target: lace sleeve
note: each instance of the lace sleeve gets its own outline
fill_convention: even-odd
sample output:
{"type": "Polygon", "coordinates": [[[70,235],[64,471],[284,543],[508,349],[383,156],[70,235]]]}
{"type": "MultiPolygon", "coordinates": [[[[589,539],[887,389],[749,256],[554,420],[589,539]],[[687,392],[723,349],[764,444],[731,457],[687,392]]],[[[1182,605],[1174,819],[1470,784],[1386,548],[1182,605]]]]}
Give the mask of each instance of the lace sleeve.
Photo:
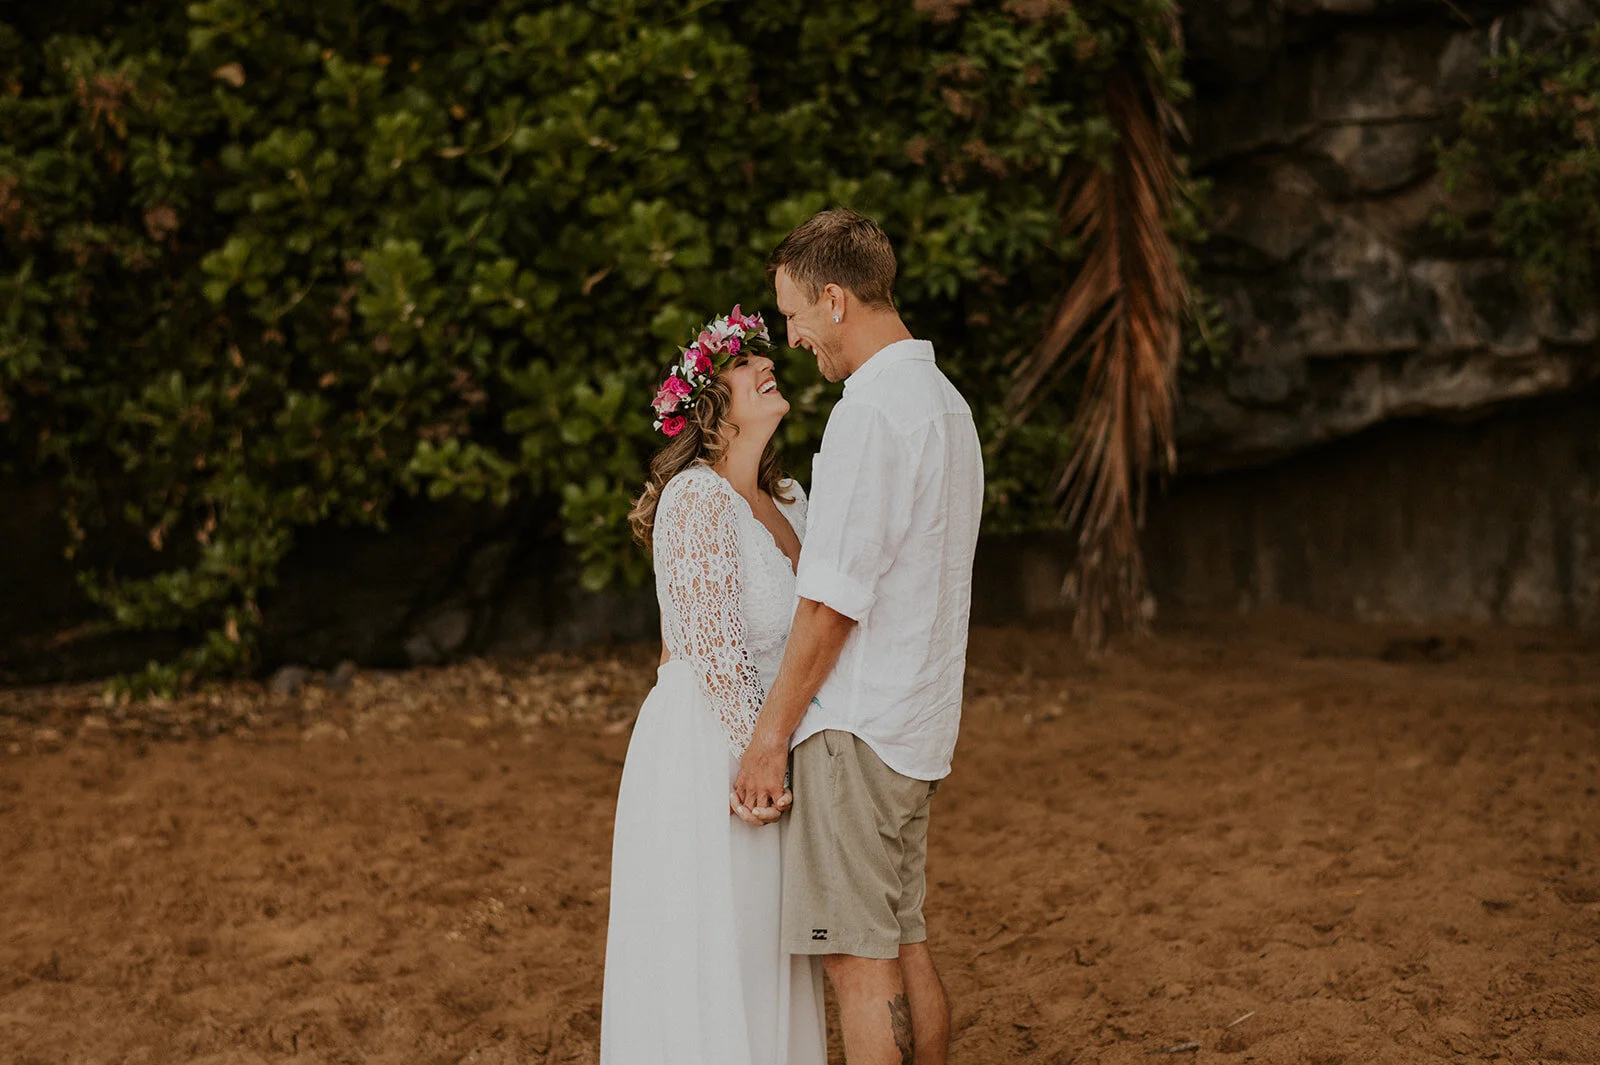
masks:
{"type": "Polygon", "coordinates": [[[744,626],[737,519],[728,488],[713,481],[717,474],[685,476],[664,495],[655,526],[654,557],[664,579],[663,630],[670,656],[687,660],[695,667],[702,690],[724,727],[732,752],[740,755],[748,744],[764,697],[757,670],[748,653],[744,626]]]}

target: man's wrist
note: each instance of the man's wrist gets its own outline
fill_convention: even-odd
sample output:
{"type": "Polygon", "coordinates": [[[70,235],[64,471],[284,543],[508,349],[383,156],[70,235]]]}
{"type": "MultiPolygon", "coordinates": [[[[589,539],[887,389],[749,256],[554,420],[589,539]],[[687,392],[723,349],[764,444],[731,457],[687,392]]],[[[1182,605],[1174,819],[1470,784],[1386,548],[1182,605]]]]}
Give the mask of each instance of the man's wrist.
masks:
{"type": "Polygon", "coordinates": [[[787,756],[787,737],[778,737],[773,729],[762,729],[759,724],[752,736],[749,746],[758,757],[787,756]]]}

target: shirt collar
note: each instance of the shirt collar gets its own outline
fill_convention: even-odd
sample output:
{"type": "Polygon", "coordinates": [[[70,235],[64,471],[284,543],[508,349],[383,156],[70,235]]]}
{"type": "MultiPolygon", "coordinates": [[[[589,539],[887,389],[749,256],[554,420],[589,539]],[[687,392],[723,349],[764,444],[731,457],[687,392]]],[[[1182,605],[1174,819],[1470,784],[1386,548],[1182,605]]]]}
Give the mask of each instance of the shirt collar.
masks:
{"type": "Polygon", "coordinates": [[[934,349],[930,341],[916,339],[906,339],[889,344],[872,355],[853,373],[845,380],[844,391],[847,395],[851,388],[862,386],[883,372],[887,367],[901,362],[914,361],[934,362],[934,349]]]}

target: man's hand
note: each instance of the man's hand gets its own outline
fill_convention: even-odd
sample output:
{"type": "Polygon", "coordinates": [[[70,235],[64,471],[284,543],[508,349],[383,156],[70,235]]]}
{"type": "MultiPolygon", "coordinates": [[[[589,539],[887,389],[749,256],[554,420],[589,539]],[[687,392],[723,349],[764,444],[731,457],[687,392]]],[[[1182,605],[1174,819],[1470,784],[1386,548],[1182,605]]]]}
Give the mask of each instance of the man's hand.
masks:
{"type": "Polygon", "coordinates": [[[763,735],[759,729],[741,758],[733,796],[736,806],[743,806],[765,823],[778,818],[770,811],[776,811],[779,816],[792,801],[792,796],[784,786],[788,750],[786,738],[775,742],[763,735]]]}
{"type": "Polygon", "coordinates": [[[822,604],[802,597],[798,602],[783,662],[755,723],[754,733],[742,757],[730,802],[733,812],[752,825],[771,824],[793,801],[785,785],[789,741],[819,687],[831,672],[856,621],[822,604]]]}

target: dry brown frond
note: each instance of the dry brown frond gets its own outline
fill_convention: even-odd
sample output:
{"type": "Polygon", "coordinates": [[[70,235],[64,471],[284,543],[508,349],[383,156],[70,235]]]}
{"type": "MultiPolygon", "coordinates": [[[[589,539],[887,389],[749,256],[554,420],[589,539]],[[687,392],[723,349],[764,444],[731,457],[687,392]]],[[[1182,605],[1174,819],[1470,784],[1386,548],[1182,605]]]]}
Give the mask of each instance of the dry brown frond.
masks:
{"type": "Polygon", "coordinates": [[[1075,632],[1089,647],[1100,648],[1113,630],[1142,628],[1146,578],[1137,536],[1143,513],[1145,487],[1151,474],[1169,471],[1175,463],[1176,374],[1182,321],[1190,306],[1188,286],[1167,224],[1182,188],[1170,138],[1177,120],[1135,76],[1124,69],[1108,86],[1107,109],[1121,136],[1107,168],[1090,166],[1073,176],[1064,190],[1062,222],[1088,249],[1082,268],[1066,291],[1039,346],[1017,361],[1008,404],[1014,424],[1028,417],[1048,389],[1068,371],[1086,359],[1085,386],[1072,429],[1075,447],[1057,485],[1065,518],[1079,528],[1075,632]]]}

